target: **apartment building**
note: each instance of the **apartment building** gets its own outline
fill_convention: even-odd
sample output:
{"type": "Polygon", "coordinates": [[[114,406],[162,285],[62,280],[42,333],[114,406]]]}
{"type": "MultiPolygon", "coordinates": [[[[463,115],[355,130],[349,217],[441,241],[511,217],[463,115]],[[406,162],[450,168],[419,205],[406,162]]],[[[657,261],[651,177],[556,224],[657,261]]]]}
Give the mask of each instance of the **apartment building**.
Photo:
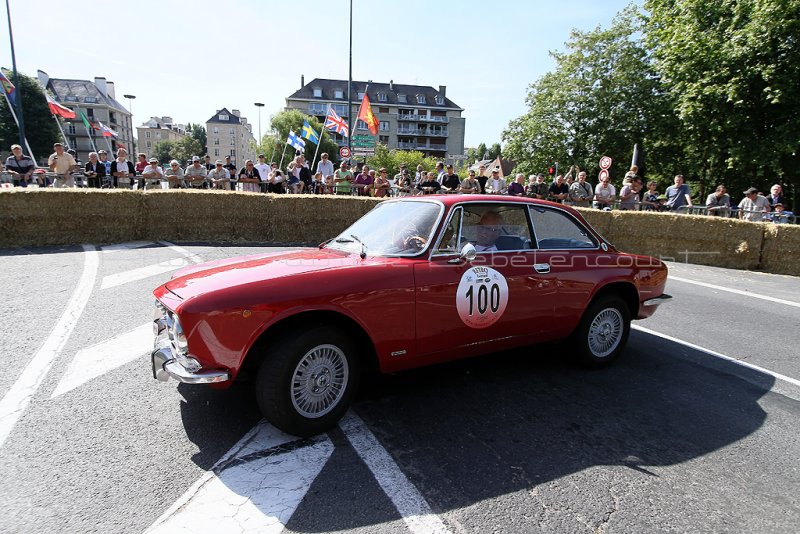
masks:
{"type": "Polygon", "coordinates": [[[256,141],[253,135],[252,126],[241,114],[239,110],[220,109],[206,122],[207,150],[212,160],[230,155],[232,162],[241,168],[247,159],[256,159],[256,141]]]}
{"type": "Polygon", "coordinates": [[[165,116],[163,117],[152,117],[136,128],[137,132],[138,146],[139,152],[145,153],[148,158],[154,155],[154,149],[156,144],[161,141],[172,141],[176,142],[181,140],[187,136],[185,125],[174,123],[172,117],[165,116]]]}
{"type": "MultiPolygon", "coordinates": [[[[355,118],[365,90],[368,92],[373,112],[380,122],[377,141],[391,149],[418,150],[429,156],[444,158],[449,154],[464,154],[465,119],[461,115],[464,110],[446,97],[446,86],[437,87],[400,84],[353,81],[351,88],[352,111],[354,122],[353,135],[370,135],[365,123],[355,118]]],[[[301,75],[301,88],[286,99],[286,110],[296,109],[323,121],[330,106],[343,118],[349,118],[347,81],[316,78],[306,85],[301,75]]],[[[346,137],[332,135],[339,145],[347,145],[346,137]]]]}

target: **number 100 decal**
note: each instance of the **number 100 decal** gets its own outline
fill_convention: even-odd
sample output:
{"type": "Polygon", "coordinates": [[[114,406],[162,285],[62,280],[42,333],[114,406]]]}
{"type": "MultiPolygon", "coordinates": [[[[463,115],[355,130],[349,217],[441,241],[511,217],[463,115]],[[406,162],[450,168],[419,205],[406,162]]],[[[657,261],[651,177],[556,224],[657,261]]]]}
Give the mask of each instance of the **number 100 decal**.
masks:
{"type": "Polygon", "coordinates": [[[462,321],[469,327],[478,329],[487,327],[495,323],[504,314],[508,301],[508,284],[502,274],[492,268],[476,266],[469,269],[462,275],[457,291],[456,300],[457,311],[462,321]]]}

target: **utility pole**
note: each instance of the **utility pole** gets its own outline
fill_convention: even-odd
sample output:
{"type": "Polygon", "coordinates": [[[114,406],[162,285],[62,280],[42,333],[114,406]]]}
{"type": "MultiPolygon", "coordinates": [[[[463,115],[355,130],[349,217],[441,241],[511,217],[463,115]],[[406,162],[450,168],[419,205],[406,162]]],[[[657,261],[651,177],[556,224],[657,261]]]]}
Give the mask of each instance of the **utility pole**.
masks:
{"type": "Polygon", "coordinates": [[[262,140],[261,117],[261,109],[265,104],[259,102],[253,103],[258,109],[258,118],[259,132],[259,136],[257,142],[257,147],[260,153],[261,149],[262,140]]]}
{"type": "Polygon", "coordinates": [[[132,100],[136,99],[136,95],[126,94],[122,96],[127,99],[129,104],[130,118],[131,145],[129,153],[131,155],[132,161],[135,161],[136,148],[134,136],[133,131],[133,119],[132,100]]]}

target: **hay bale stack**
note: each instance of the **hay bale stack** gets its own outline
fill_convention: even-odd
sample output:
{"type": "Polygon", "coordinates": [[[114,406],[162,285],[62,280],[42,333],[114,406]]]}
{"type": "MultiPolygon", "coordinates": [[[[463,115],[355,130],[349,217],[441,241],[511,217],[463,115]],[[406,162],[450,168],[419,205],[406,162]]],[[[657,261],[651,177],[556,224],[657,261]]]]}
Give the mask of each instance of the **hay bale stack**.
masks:
{"type": "Polygon", "coordinates": [[[268,242],[268,234],[270,212],[269,207],[270,201],[268,196],[259,194],[223,191],[179,190],[180,191],[155,190],[141,193],[143,200],[142,216],[143,224],[140,229],[140,239],[155,240],[242,242],[268,242]]]}
{"type": "Polygon", "coordinates": [[[762,259],[761,268],[768,272],[779,274],[784,274],[800,276],[800,262],[798,258],[800,254],[800,226],[783,224],[765,224],[764,229],[764,243],[762,251],[762,259]]]}
{"type": "Polygon", "coordinates": [[[610,241],[609,234],[611,226],[611,213],[609,212],[596,209],[586,208],[575,208],[594,229],[602,236],[610,241]]]}
{"type": "Polygon", "coordinates": [[[19,247],[90,243],[98,244],[123,242],[136,239],[136,231],[142,220],[141,195],[134,191],[119,190],[51,189],[24,189],[14,188],[0,193],[0,247],[19,247]]]}
{"type": "Polygon", "coordinates": [[[734,219],[661,213],[626,211],[613,211],[611,215],[611,229],[608,239],[621,250],[675,261],[740,269],[755,269],[759,267],[761,247],[763,240],[763,225],[734,219]]]}
{"type": "Polygon", "coordinates": [[[294,195],[273,195],[270,207],[270,219],[269,242],[280,243],[318,243],[334,237],[374,207],[380,200],[375,198],[326,195],[322,196],[294,195]]]}

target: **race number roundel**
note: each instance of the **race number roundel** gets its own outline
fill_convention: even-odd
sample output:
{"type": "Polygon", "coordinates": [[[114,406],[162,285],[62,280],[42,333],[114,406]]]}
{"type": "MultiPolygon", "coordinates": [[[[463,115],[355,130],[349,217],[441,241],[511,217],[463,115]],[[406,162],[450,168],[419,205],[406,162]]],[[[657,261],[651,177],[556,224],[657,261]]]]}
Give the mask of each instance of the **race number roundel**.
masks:
{"type": "Polygon", "coordinates": [[[599,166],[603,169],[609,169],[612,163],[612,159],[611,158],[607,156],[603,156],[600,160],[599,162],[599,166]]]}
{"type": "Polygon", "coordinates": [[[477,329],[485,328],[497,322],[505,311],[508,301],[508,288],[507,281],[501,273],[489,267],[475,266],[467,270],[462,276],[457,290],[456,301],[457,310],[461,319],[467,326],[477,329]]]}

